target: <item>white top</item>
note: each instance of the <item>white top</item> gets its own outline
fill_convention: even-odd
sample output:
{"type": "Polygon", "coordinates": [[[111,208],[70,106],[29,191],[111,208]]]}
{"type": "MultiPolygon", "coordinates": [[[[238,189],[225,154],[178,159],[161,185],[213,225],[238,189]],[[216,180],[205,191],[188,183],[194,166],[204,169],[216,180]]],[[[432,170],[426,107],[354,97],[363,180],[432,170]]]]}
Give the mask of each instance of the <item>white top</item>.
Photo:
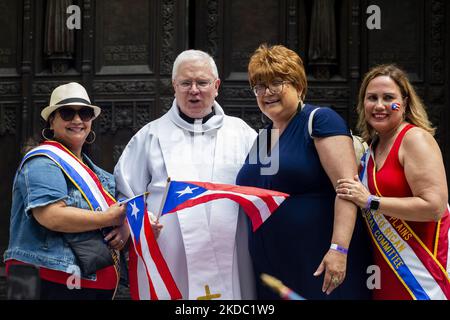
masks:
{"type": "MultiPolygon", "coordinates": [[[[197,121],[192,124],[187,122],[180,117],[175,99],[171,108],[163,117],[149,123],[133,136],[125,149],[114,170],[118,192],[125,197],[131,197],[147,191],[150,192],[147,202],[148,210],[155,214],[159,211],[168,175],[172,180],[183,181],[205,181],[219,183],[235,184],[236,177],[256,137],[256,132],[241,119],[225,115],[223,110],[217,102],[214,103],[215,114],[205,124],[197,121]]],[[[247,244],[247,230],[246,221],[237,204],[227,199],[223,199],[162,216],[159,222],[164,225],[158,240],[158,244],[184,299],[195,299],[206,294],[204,286],[208,286],[211,294],[221,294],[220,299],[251,299],[255,297],[252,271],[247,244]]]]}

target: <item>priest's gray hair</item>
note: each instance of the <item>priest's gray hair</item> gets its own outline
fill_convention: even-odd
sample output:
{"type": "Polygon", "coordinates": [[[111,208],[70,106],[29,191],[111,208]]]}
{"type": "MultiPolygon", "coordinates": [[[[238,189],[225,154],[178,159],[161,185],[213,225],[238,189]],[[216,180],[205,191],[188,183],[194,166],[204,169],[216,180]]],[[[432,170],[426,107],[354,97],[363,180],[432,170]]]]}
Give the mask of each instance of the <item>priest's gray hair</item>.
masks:
{"type": "Polygon", "coordinates": [[[173,64],[172,75],[172,81],[176,78],[179,66],[183,63],[187,61],[199,60],[204,61],[209,63],[210,67],[215,79],[219,78],[218,74],[218,70],[215,62],[213,58],[207,53],[203,51],[190,49],[182,52],[178,55],[173,64]]]}

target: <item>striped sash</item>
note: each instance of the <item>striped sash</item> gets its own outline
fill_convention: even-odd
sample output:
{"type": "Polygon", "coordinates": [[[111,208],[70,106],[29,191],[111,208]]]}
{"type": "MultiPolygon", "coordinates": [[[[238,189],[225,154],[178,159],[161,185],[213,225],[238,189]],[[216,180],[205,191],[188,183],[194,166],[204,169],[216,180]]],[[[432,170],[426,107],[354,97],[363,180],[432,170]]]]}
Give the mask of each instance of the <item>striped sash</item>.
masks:
{"type": "MultiPolygon", "coordinates": [[[[27,153],[20,164],[19,171],[25,162],[32,157],[39,156],[45,156],[52,160],[57,165],[80,192],[92,211],[105,211],[117,201],[104,189],[99,179],[95,173],[69,150],[61,144],[55,141],[47,141],[27,153]]],[[[119,282],[120,274],[119,252],[115,250],[110,250],[112,255],[117,276],[119,282]]],[[[116,288],[117,291],[118,282],[116,288]]]]}
{"type": "MultiPolygon", "coordinates": [[[[370,210],[363,210],[363,214],[373,242],[391,269],[409,293],[414,300],[450,300],[449,255],[449,233],[450,219],[448,206],[447,211],[439,222],[435,237],[436,241],[433,254],[415,233],[405,220],[390,217],[389,213],[370,210]]],[[[370,159],[374,159],[372,150],[370,147],[362,158],[361,163],[362,169],[360,175],[360,180],[369,189],[368,174],[372,174],[378,197],[382,196],[376,184],[375,165],[373,172],[368,172],[368,164],[370,159]]]]}

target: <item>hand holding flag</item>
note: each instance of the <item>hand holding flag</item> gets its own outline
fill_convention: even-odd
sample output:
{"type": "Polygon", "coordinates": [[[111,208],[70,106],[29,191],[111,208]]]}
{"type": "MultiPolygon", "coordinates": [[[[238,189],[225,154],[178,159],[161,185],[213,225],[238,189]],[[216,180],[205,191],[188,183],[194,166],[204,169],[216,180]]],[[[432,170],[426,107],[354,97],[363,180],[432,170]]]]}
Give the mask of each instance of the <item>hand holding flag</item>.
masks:
{"type": "MultiPolygon", "coordinates": [[[[155,222],[154,216],[149,212],[150,217],[150,221],[153,232],[156,239],[157,239],[163,227],[158,221],[157,219],[155,222]]],[[[126,204],[132,200],[134,200],[138,197],[142,195],[145,197],[147,197],[150,193],[148,192],[146,192],[142,194],[141,195],[126,199],[122,199],[118,201],[118,203],[119,205],[126,204]]]]}
{"type": "Polygon", "coordinates": [[[130,291],[132,298],[136,300],[179,299],[182,297],[163,257],[155,238],[147,211],[145,199],[145,194],[126,200],[127,210],[126,214],[132,242],[130,249],[129,266],[129,271],[130,291]]]}
{"type": "MultiPolygon", "coordinates": [[[[133,299],[180,299],[182,296],[173,278],[156,241],[145,203],[145,194],[123,201],[127,206],[127,218],[132,240],[129,263],[130,292],[133,299]]],[[[227,198],[240,204],[251,220],[254,232],[274,212],[289,195],[284,193],[259,188],[203,182],[173,181],[169,180],[162,203],[161,215],[169,214],[187,208],[214,200],[227,198]]]]}

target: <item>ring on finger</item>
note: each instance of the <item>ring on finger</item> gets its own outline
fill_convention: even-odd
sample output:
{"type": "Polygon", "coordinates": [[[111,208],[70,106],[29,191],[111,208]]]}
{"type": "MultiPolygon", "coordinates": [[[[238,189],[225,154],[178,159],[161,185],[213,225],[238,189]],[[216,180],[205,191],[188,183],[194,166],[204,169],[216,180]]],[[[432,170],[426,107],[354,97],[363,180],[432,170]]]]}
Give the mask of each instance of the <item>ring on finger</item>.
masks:
{"type": "Polygon", "coordinates": [[[334,286],[336,287],[340,284],[340,280],[336,277],[333,277],[331,280],[334,286]]]}

